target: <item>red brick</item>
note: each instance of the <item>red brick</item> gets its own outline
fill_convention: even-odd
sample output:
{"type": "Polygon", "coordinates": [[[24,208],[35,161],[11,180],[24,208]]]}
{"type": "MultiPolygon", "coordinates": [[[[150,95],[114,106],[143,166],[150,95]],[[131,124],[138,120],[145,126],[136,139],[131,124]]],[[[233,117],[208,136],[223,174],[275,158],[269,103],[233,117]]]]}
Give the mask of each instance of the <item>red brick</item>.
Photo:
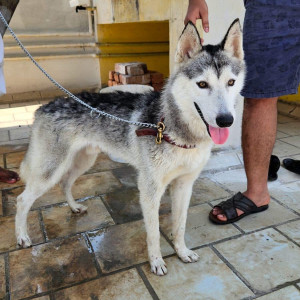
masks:
{"type": "Polygon", "coordinates": [[[114,75],[114,82],[115,80],[118,84],[120,82],[119,73],[115,72],[114,75]]]}
{"type": "Polygon", "coordinates": [[[137,62],[129,62],[125,63],[116,63],[115,66],[115,71],[121,74],[128,75],[141,75],[145,73],[147,73],[147,66],[145,63],[137,62]]]}
{"type": "Polygon", "coordinates": [[[122,82],[122,84],[146,84],[150,83],[151,79],[150,80],[150,75],[148,72],[147,74],[135,76],[126,75],[120,74],[120,82],[122,82]]]}
{"type": "Polygon", "coordinates": [[[108,80],[108,86],[113,86],[113,80],[108,80]]]}
{"type": "Polygon", "coordinates": [[[163,83],[153,83],[152,85],[155,91],[161,91],[164,85],[163,83]]]}
{"type": "Polygon", "coordinates": [[[149,71],[151,79],[151,82],[157,84],[163,83],[164,81],[164,77],[162,73],[155,71],[149,71]]]}
{"type": "Polygon", "coordinates": [[[109,80],[114,80],[114,75],[115,71],[109,71],[109,80]]]}

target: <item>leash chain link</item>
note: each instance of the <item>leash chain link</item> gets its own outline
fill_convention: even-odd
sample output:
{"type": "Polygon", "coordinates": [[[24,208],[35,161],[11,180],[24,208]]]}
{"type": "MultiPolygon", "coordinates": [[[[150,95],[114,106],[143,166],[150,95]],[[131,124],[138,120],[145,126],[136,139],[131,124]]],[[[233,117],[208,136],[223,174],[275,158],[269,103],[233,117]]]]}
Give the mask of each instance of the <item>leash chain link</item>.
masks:
{"type": "Polygon", "coordinates": [[[100,115],[104,116],[113,120],[127,123],[131,125],[147,127],[148,128],[157,128],[157,125],[156,125],[149,123],[135,122],[123,119],[110,114],[99,110],[89,105],[74,95],[69,91],[62,86],[47,73],[37,62],[28,51],[18,38],[14,32],[10,27],[1,12],[0,13],[0,17],[2,21],[9,31],[17,43],[21,48],[24,52],[35,65],[53,84],[65,93],[70,97],[84,106],[91,110],[91,117],[93,112],[94,112],[98,113],[98,117],[100,117],[100,115]]]}

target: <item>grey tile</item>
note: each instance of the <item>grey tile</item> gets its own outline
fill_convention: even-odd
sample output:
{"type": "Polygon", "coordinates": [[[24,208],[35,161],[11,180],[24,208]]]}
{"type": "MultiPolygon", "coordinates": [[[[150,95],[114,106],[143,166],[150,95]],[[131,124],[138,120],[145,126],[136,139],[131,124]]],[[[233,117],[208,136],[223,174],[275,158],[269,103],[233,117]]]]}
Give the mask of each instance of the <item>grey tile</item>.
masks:
{"type": "MultiPolygon", "coordinates": [[[[281,139],[281,141],[282,141],[297,147],[300,148],[300,135],[296,135],[298,136],[289,137],[281,139]]],[[[300,129],[299,127],[299,131],[300,133],[300,129]]]]}
{"type": "Polygon", "coordinates": [[[23,128],[18,128],[9,130],[10,136],[10,140],[17,140],[27,138],[29,138],[31,133],[31,128],[29,127],[21,127],[23,128]]]}
{"type": "Polygon", "coordinates": [[[276,139],[282,139],[288,137],[289,135],[285,133],[278,131],[277,130],[276,139]]]}
{"type": "Polygon", "coordinates": [[[274,154],[280,157],[289,156],[297,154],[300,154],[300,149],[296,147],[283,142],[281,141],[283,140],[277,140],[273,149],[273,154],[274,154]]]}
{"type": "Polygon", "coordinates": [[[278,123],[287,123],[295,121],[295,119],[288,116],[283,115],[279,114],[278,115],[278,123]]]}
{"type": "Polygon", "coordinates": [[[289,286],[279,290],[266,295],[258,298],[256,299],[260,300],[300,300],[300,291],[294,286],[289,286]]]}
{"type": "MultiPolygon", "coordinates": [[[[148,259],[146,240],[146,233],[143,221],[136,221],[119,225],[111,226],[105,229],[88,233],[88,235],[97,258],[103,272],[107,273],[124,268],[147,261],[148,259]]],[[[161,248],[163,256],[174,253],[174,251],[163,237],[161,237],[161,248]]]]}
{"type": "Polygon", "coordinates": [[[273,185],[271,189],[270,187],[270,192],[271,196],[285,205],[294,210],[300,213],[300,203],[299,199],[300,191],[300,182],[295,182],[287,184],[283,185],[281,184],[273,185]]]}
{"type": "Polygon", "coordinates": [[[128,299],[133,300],[140,300],[144,299],[147,300],[151,300],[152,298],[149,293],[142,280],[137,273],[136,269],[132,269],[127,271],[121,272],[110,276],[106,276],[96,280],[69,288],[55,293],[55,300],[76,299],[80,299],[91,300],[95,299],[112,300],[124,300],[128,299]]]}
{"type": "Polygon", "coordinates": [[[293,121],[288,123],[278,124],[278,130],[289,135],[299,135],[300,127],[300,121],[293,121]]]}
{"type": "Polygon", "coordinates": [[[296,246],[279,233],[273,229],[268,229],[257,232],[232,240],[216,245],[215,247],[229,262],[250,284],[255,290],[267,292],[276,287],[287,282],[298,280],[300,277],[299,268],[300,270],[300,262],[299,258],[300,254],[300,248],[296,246]]]}
{"type": "Polygon", "coordinates": [[[274,201],[271,200],[269,207],[266,211],[259,213],[252,214],[240,220],[235,223],[237,225],[246,232],[254,231],[255,230],[270,226],[290,220],[297,218],[298,216],[274,201]]]}
{"type": "Polygon", "coordinates": [[[300,175],[289,171],[283,166],[281,166],[278,172],[278,178],[279,180],[275,182],[269,183],[270,188],[272,188],[273,184],[275,187],[278,182],[283,183],[292,183],[290,182],[300,181],[300,175]]]}
{"type": "Polygon", "coordinates": [[[297,243],[300,244],[300,220],[292,222],[282,225],[281,225],[277,227],[278,229],[289,237],[297,243]]]}
{"type": "Polygon", "coordinates": [[[235,152],[213,152],[207,164],[204,169],[204,171],[210,170],[214,170],[232,167],[232,166],[236,166],[241,164],[235,152]]]}
{"type": "Polygon", "coordinates": [[[253,294],[235,275],[210,248],[204,248],[196,251],[200,258],[198,262],[186,264],[182,262],[176,257],[171,257],[166,259],[168,270],[168,275],[160,277],[152,274],[148,265],[143,266],[143,270],[159,298],[164,300],[183,299],[228,299],[232,300],[237,299],[241,299],[246,297],[253,296],[253,294]]]}
{"type": "Polygon", "coordinates": [[[195,181],[193,188],[193,192],[190,205],[195,205],[222,198],[229,197],[230,195],[227,191],[214,182],[208,178],[200,178],[195,181]]]}
{"type": "MultiPolygon", "coordinates": [[[[204,204],[189,208],[188,212],[186,228],[185,239],[188,248],[194,248],[206,244],[220,240],[240,234],[240,231],[230,224],[222,226],[222,228],[218,227],[210,222],[208,218],[208,215],[211,209],[211,208],[208,204],[204,204]]],[[[172,240],[172,221],[171,214],[160,216],[160,226],[163,232],[167,235],[170,240],[172,240]]]]}
{"type": "Polygon", "coordinates": [[[6,131],[0,131],[0,142],[8,142],[9,140],[9,135],[8,130],[4,130],[6,131]]]}

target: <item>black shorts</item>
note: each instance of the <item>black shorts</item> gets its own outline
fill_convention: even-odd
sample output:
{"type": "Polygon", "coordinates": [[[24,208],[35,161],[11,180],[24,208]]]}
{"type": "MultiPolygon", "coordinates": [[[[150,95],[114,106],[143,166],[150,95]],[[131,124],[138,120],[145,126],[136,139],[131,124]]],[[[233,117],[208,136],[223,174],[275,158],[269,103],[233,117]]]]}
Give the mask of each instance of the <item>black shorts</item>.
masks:
{"type": "Polygon", "coordinates": [[[247,68],[247,72],[245,84],[241,94],[245,97],[250,98],[268,98],[297,93],[298,87],[300,80],[300,0],[247,0],[245,3],[246,11],[243,32],[243,43],[247,68]]]}

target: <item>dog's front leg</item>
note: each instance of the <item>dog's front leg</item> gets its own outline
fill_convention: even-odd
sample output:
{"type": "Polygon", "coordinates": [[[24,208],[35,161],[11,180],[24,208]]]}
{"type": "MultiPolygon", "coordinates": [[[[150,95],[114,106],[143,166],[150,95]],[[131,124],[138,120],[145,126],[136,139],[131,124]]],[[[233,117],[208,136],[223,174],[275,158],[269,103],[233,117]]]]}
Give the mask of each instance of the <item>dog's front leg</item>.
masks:
{"type": "Polygon", "coordinates": [[[151,267],[151,271],[157,275],[165,275],[167,271],[166,265],[162,257],[160,247],[159,217],[159,211],[160,201],[165,189],[161,186],[155,182],[149,182],[149,176],[148,179],[144,181],[144,180],[140,178],[139,182],[140,198],[140,202],[143,213],[146,230],[147,234],[147,243],[149,259],[151,267]]]}
{"type": "Polygon", "coordinates": [[[198,175],[198,173],[194,173],[196,174],[191,174],[182,176],[174,180],[171,185],[170,189],[172,201],[172,224],[173,244],[178,256],[182,259],[181,260],[188,263],[198,261],[199,257],[195,252],[187,248],[185,242],[184,237],[186,225],[187,213],[192,192],[192,189],[194,181],[198,175]]]}

